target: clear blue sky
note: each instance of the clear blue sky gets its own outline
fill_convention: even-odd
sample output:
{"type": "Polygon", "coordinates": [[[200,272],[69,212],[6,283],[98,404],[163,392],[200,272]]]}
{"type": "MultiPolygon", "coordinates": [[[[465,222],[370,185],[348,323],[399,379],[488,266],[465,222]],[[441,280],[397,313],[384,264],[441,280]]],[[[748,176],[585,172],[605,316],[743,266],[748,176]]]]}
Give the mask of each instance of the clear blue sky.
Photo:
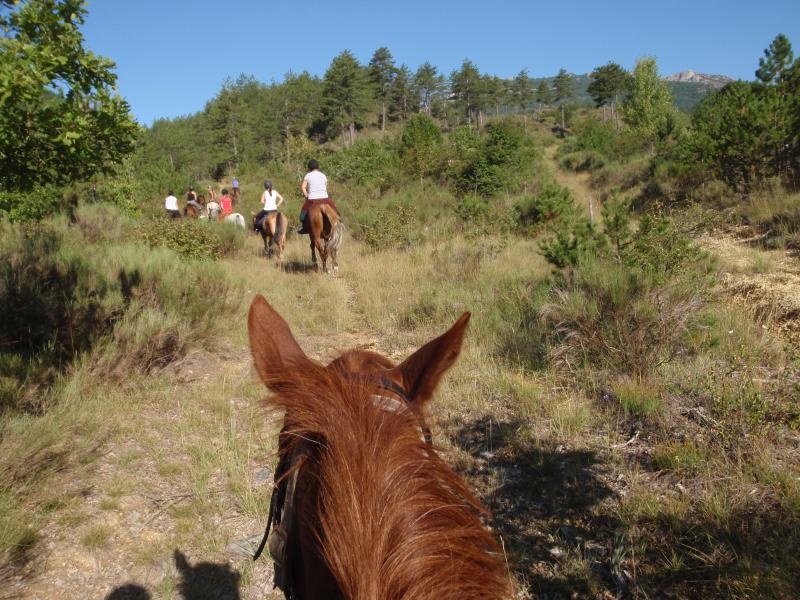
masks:
{"type": "Polygon", "coordinates": [[[550,76],[562,67],[579,75],[611,60],[631,69],[639,56],[656,56],[662,75],[689,69],[751,80],[760,55],[778,32],[786,34],[800,55],[800,0],[741,0],[537,1],[473,1],[407,0],[389,4],[353,0],[290,2],[263,0],[91,0],[84,32],[88,48],[117,62],[118,86],[140,123],[149,125],[155,118],[185,115],[199,111],[218,91],[224,79],[245,73],[265,82],[280,81],[289,69],[323,75],[333,56],[348,48],[365,64],[377,47],[388,46],[398,63],[407,63],[412,70],[427,59],[447,74],[469,57],[482,71],[508,78],[526,66],[532,76],[550,76]]]}

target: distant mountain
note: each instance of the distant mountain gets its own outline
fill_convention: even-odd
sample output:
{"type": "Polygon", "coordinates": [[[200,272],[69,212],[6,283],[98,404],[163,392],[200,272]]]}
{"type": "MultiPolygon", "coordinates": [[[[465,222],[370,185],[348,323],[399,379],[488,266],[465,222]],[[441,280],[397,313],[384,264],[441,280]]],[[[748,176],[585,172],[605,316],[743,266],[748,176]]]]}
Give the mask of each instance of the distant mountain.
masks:
{"type": "MultiPolygon", "coordinates": [[[[663,78],[669,86],[673,96],[675,106],[681,110],[690,111],[710,92],[720,88],[733,80],[727,76],[701,74],[691,70],[690,70],[663,78]]],[[[593,101],[587,89],[592,80],[588,74],[572,75],[576,94],[574,99],[577,104],[586,105],[593,105],[593,101]]],[[[543,79],[547,81],[552,85],[553,77],[534,79],[534,86],[538,86],[539,82],[543,79]]]]}
{"type": "Polygon", "coordinates": [[[714,75],[699,73],[691,69],[662,78],[667,82],[694,83],[703,84],[715,89],[718,89],[733,81],[733,79],[729,77],[721,75],[714,75]]]}

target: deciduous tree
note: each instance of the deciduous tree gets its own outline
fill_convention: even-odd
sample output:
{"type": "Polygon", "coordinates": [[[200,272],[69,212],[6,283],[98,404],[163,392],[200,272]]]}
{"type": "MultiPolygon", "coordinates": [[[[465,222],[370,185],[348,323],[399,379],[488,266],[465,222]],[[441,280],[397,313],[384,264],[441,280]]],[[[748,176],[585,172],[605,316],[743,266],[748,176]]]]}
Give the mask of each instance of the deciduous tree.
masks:
{"type": "Polygon", "coordinates": [[[130,115],[128,105],[115,91],[114,62],[85,50],[81,27],[87,14],[82,0],[29,0],[23,3],[2,0],[0,48],[0,190],[29,190],[38,185],[67,183],[84,179],[97,173],[108,172],[132,150],[138,129],[130,115]]]}
{"type": "Polygon", "coordinates": [[[667,134],[670,116],[673,104],[672,96],[666,84],[660,80],[655,59],[649,57],[638,60],[631,82],[629,93],[623,103],[623,115],[627,124],[652,143],[667,134]]]}

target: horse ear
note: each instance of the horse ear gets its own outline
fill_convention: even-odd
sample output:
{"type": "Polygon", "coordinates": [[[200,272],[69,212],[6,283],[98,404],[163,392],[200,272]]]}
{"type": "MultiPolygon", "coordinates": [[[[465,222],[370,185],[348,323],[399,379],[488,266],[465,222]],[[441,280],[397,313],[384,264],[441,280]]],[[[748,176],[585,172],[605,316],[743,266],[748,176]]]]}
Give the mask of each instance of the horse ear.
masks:
{"type": "Polygon", "coordinates": [[[402,363],[390,371],[393,375],[401,379],[411,402],[420,404],[430,400],[443,374],[454,364],[460,353],[467,325],[471,315],[467,312],[463,314],[447,332],[424,345],[415,352],[402,363]]]}
{"type": "Polygon", "coordinates": [[[295,340],[287,323],[272,307],[260,293],[254,299],[250,307],[248,317],[248,326],[251,350],[257,371],[265,385],[273,391],[277,391],[285,384],[291,383],[294,374],[300,372],[311,362],[295,340]]]}

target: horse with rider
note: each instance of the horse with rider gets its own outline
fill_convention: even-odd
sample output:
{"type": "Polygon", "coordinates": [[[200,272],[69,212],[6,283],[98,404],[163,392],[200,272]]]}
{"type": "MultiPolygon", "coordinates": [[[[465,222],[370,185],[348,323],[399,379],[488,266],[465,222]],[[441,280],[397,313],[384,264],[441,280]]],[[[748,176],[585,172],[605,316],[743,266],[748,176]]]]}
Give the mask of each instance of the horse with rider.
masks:
{"type": "MultiPolygon", "coordinates": [[[[337,254],[343,238],[344,226],[337,208],[328,192],[328,178],[321,170],[317,159],[308,162],[308,170],[299,187],[305,201],[300,212],[301,226],[297,233],[309,235],[313,267],[318,270],[317,253],[320,257],[324,272],[328,272],[327,260],[331,259],[334,275],[338,274],[337,254]]],[[[261,208],[258,213],[251,213],[253,230],[261,235],[266,257],[272,257],[276,252],[282,261],[289,218],[278,210],[285,198],[273,187],[271,180],[266,180],[260,199],[261,208]]],[[[183,217],[232,222],[244,228],[244,216],[233,211],[237,201],[241,196],[238,178],[233,177],[233,192],[224,187],[218,197],[214,187],[208,186],[209,199],[207,203],[203,194],[198,196],[193,186],[188,189],[183,217]]],[[[166,216],[173,218],[181,218],[177,199],[171,190],[165,201],[166,216]]]]}

